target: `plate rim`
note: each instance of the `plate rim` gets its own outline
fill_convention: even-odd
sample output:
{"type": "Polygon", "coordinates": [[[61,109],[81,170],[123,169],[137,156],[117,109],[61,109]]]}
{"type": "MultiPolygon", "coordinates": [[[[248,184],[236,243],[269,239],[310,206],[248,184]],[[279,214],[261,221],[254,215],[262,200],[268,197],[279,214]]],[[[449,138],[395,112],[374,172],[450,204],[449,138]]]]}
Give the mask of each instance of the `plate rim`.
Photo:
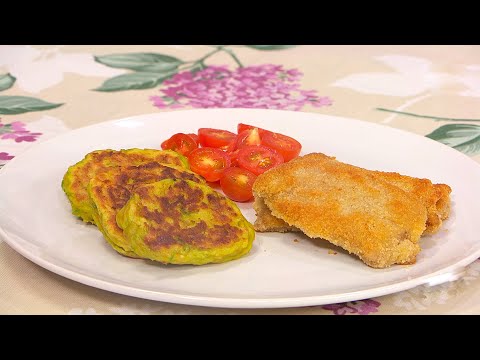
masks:
{"type": "MultiPolygon", "coordinates": [[[[16,241],[7,234],[0,223],[0,237],[14,250],[32,262],[56,274],[85,285],[111,292],[138,298],[177,304],[223,308],[283,308],[307,306],[315,306],[352,301],[392,294],[432,282],[436,278],[441,280],[434,285],[459,279],[454,276],[450,278],[446,275],[453,275],[460,272],[480,257],[480,248],[467,256],[444,268],[432,273],[406,280],[399,280],[386,285],[374,286],[365,289],[337,294],[292,297],[256,298],[250,297],[246,298],[180,294],[169,292],[149,290],[108,281],[79,273],[55,263],[50,262],[26,247],[22,247],[21,243],[16,241]]],[[[326,117],[330,120],[342,120],[380,128],[429,141],[463,158],[475,166],[480,167],[480,165],[470,157],[442,143],[418,134],[386,125],[353,118],[311,112],[284,110],[238,108],[216,109],[193,109],[141,114],[108,120],[73,129],[33,145],[5,164],[0,172],[0,180],[7,171],[39,146],[46,146],[62,137],[66,137],[76,131],[82,131],[127,120],[139,120],[146,117],[164,116],[169,113],[204,112],[270,112],[297,114],[301,113],[311,116],[326,117]]]]}
{"type": "Polygon", "coordinates": [[[378,128],[387,129],[390,131],[397,132],[406,136],[412,136],[421,139],[453,153],[474,165],[480,167],[480,164],[465,154],[459,151],[454,149],[447,145],[427,137],[406,130],[393,127],[387,124],[371,122],[370,121],[347,117],[313,112],[288,110],[247,108],[199,108],[197,109],[186,109],[138,114],[120,118],[116,118],[95,123],[68,130],[67,131],[40,142],[34,144],[15,157],[4,164],[0,173],[0,177],[4,174],[4,170],[19,160],[18,159],[30,153],[40,146],[45,146],[61,137],[68,136],[73,132],[80,131],[84,131],[88,129],[124,121],[129,120],[139,120],[136,118],[159,116],[163,116],[167,114],[177,113],[198,112],[236,112],[240,111],[253,112],[269,112],[309,115],[331,118],[337,120],[362,124],[378,128]]]}
{"type": "MultiPolygon", "coordinates": [[[[346,293],[340,294],[311,296],[268,298],[247,298],[243,299],[230,297],[200,296],[181,294],[166,292],[152,291],[110,282],[81,274],[47,261],[23,248],[14,242],[10,243],[4,230],[0,227],[0,235],[9,246],[26,258],[36,264],[56,274],[79,283],[110,292],[147,300],[159,301],[177,304],[218,308],[255,309],[280,308],[289,308],[309,306],[317,306],[355,301],[388,295],[411,289],[422,285],[426,285],[433,280],[450,274],[454,275],[476,260],[480,255],[480,249],[446,268],[437,271],[432,273],[409,280],[400,280],[395,283],[346,293]]],[[[460,278],[453,277],[450,279],[446,276],[443,281],[435,282],[434,285],[439,285],[446,282],[460,280],[460,278]]]]}

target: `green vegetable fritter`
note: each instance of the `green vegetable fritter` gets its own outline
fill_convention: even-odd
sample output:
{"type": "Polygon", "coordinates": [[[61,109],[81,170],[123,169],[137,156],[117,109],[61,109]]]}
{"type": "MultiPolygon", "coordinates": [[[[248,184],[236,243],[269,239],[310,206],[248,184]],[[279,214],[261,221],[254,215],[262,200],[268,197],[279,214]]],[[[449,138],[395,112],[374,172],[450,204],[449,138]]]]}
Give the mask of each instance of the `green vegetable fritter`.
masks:
{"type": "Polygon", "coordinates": [[[200,265],[210,263],[220,263],[236,259],[241,257],[249,252],[255,237],[253,226],[246,220],[235,203],[206,185],[187,180],[175,179],[168,179],[137,187],[132,194],[130,199],[117,215],[117,223],[124,231],[124,236],[131,245],[133,250],[138,256],[168,264],[189,264],[200,265]]]}

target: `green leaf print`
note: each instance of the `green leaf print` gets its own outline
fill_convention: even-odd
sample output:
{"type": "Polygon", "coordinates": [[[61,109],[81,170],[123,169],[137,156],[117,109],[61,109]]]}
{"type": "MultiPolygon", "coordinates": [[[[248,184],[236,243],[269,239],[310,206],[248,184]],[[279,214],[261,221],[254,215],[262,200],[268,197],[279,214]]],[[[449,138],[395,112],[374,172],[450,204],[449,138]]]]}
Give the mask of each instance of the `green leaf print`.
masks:
{"type": "Polygon", "coordinates": [[[59,104],[50,103],[36,98],[21,96],[0,96],[0,114],[5,114],[9,115],[14,114],[19,114],[27,112],[38,111],[56,108],[62,105],[61,103],[59,104]]]}
{"type": "Polygon", "coordinates": [[[174,67],[175,68],[184,62],[172,56],[154,53],[127,53],[125,54],[114,54],[102,56],[95,56],[95,61],[114,68],[122,68],[141,71],[159,71],[160,68],[163,71],[170,70],[174,67]],[[150,70],[156,68],[157,70],[150,70]]]}
{"type": "Polygon", "coordinates": [[[426,136],[427,137],[452,147],[468,155],[476,155],[480,153],[480,125],[468,124],[448,124],[442,126],[426,136]]]}
{"type": "Polygon", "coordinates": [[[10,88],[11,87],[12,87],[16,80],[17,79],[10,74],[8,73],[6,74],[0,75],[0,91],[2,91],[10,88]]]}
{"type": "Polygon", "coordinates": [[[155,64],[148,65],[137,69],[136,71],[141,72],[146,72],[161,73],[170,72],[178,69],[178,64],[174,63],[153,63],[155,64]]]}
{"type": "Polygon", "coordinates": [[[253,48],[259,50],[271,51],[272,50],[279,50],[291,48],[297,46],[295,45],[245,45],[248,47],[253,48]]]}
{"type": "Polygon", "coordinates": [[[99,88],[94,90],[99,91],[109,92],[126,90],[135,89],[145,89],[152,88],[163,82],[165,80],[174,75],[177,71],[171,71],[173,72],[160,73],[138,72],[116,76],[105,81],[99,88]]]}
{"type": "MultiPolygon", "coordinates": [[[[195,60],[189,61],[183,61],[175,57],[167,55],[155,53],[131,53],[113,54],[94,57],[97,62],[111,67],[128,69],[136,72],[122,75],[106,80],[96,91],[112,92],[135,89],[144,89],[153,88],[180,71],[184,71],[189,70],[193,73],[206,68],[205,60],[220,52],[226,53],[234,60],[238,67],[242,68],[244,66],[233,50],[226,45],[212,45],[215,49],[207,53],[203,56],[195,60]]],[[[259,50],[278,50],[290,48],[297,45],[237,45],[240,46],[245,46],[259,50]]]]}

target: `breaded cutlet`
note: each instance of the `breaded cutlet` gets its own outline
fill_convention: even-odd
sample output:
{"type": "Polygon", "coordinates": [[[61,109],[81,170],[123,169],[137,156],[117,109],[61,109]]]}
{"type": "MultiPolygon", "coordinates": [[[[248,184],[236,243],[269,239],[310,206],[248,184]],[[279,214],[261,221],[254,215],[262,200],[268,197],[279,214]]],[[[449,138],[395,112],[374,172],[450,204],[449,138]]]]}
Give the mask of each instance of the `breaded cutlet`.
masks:
{"type": "Polygon", "coordinates": [[[374,180],[380,179],[388,182],[396,186],[419,199],[427,208],[427,220],[425,234],[432,234],[437,232],[441,226],[443,221],[448,217],[450,210],[450,205],[449,196],[451,192],[451,188],[445,184],[434,184],[428,179],[424,179],[416,178],[391,172],[372,171],[373,179],[374,180]]]}
{"type": "MultiPolygon", "coordinates": [[[[418,198],[427,207],[427,217],[426,228],[423,234],[432,234],[437,232],[441,227],[443,220],[448,218],[450,211],[450,198],[451,188],[445,184],[433,184],[430,180],[417,178],[391,172],[371,171],[372,181],[382,180],[398,187],[408,193],[418,198]]],[[[254,207],[257,217],[255,224],[256,231],[265,232],[273,231],[280,232],[299,231],[293,226],[291,226],[284,221],[272,215],[269,209],[261,198],[255,198],[254,207]]],[[[336,158],[329,157],[331,160],[336,158]]]]}
{"type": "Polygon", "coordinates": [[[271,211],[264,202],[263,198],[257,195],[254,199],[253,207],[255,211],[256,215],[256,219],[254,225],[255,230],[259,232],[279,232],[283,233],[290,232],[297,232],[302,231],[294,226],[291,226],[283,220],[272,215],[271,211]]]}
{"type": "Polygon", "coordinates": [[[419,240],[426,228],[427,218],[427,208],[421,200],[367,170],[346,164],[320,153],[312,153],[280,165],[259,176],[253,186],[256,208],[261,204],[257,199],[262,200],[273,216],[300,230],[308,236],[326,240],[354,254],[371,267],[384,268],[396,264],[413,264],[420,249],[419,240]]]}

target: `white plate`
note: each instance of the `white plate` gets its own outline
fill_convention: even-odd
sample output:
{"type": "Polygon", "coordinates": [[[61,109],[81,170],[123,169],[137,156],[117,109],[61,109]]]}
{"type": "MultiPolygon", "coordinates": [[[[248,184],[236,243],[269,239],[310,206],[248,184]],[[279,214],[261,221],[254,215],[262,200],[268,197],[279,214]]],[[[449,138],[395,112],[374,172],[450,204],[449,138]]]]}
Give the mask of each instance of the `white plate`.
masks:
{"type": "MultiPolygon", "coordinates": [[[[262,308],[304,306],[357,300],[393,293],[423,284],[434,284],[454,279],[470,263],[480,256],[480,237],[475,229],[480,211],[480,166],[462,153],[427,138],[388,127],[350,119],[307,113],[251,109],[205,109],[143,115],[81,128],[37,145],[14,159],[0,171],[0,234],[8,244],[25,257],[51,271],[81,283],[114,292],[142,298],[177,303],[217,307],[262,308]],[[302,154],[320,152],[336,156],[339,160],[370,169],[393,171],[448,184],[452,187],[452,214],[439,233],[421,240],[422,250],[414,266],[395,266],[382,270],[370,268],[357,259],[323,241],[313,241],[299,234],[257,233],[252,252],[240,259],[226,263],[200,266],[165,266],[151,262],[122,257],[112,250],[94,226],[84,224],[73,216],[60,184],[67,167],[83,158],[85,154],[95,149],[140,147],[157,148],[162,141],[176,132],[193,132],[200,127],[220,128],[235,131],[238,122],[253,124],[293,136],[303,144],[302,154]]],[[[255,216],[251,203],[239,205],[245,215],[253,223],[255,216]]]]}

